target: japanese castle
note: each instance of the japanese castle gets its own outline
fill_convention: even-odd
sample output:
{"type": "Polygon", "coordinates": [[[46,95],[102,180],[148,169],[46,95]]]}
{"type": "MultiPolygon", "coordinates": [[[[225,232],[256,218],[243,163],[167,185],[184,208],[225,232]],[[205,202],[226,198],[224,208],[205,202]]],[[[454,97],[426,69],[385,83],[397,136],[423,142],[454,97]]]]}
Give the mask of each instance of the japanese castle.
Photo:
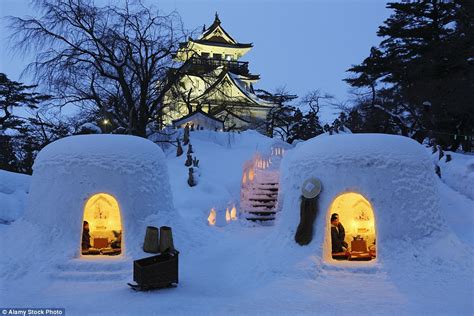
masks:
{"type": "Polygon", "coordinates": [[[266,130],[265,122],[269,112],[275,105],[258,97],[255,93],[253,86],[261,77],[249,72],[248,63],[239,59],[254,46],[250,43],[239,43],[223,29],[220,20],[216,12],[214,23],[208,28],[203,27],[203,33],[196,39],[189,38],[187,42],[180,43],[178,51],[174,56],[175,60],[183,63],[181,67],[172,70],[180,72],[178,82],[168,92],[164,99],[165,119],[165,124],[177,126],[182,126],[186,124],[193,124],[210,129],[224,128],[228,130],[240,130],[250,128],[266,130]]]}

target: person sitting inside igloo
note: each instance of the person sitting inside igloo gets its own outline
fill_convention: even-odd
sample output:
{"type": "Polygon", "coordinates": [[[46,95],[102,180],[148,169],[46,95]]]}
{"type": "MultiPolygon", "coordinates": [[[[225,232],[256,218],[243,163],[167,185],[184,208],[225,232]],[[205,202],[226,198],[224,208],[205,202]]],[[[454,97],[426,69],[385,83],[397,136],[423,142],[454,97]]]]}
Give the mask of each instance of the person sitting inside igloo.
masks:
{"type": "Polygon", "coordinates": [[[339,216],[337,213],[333,213],[330,220],[331,222],[331,235],[332,249],[332,253],[338,253],[347,251],[348,247],[347,241],[346,243],[345,240],[345,230],[343,226],[339,221],[339,216]]]}
{"type": "Polygon", "coordinates": [[[89,224],[87,221],[83,221],[83,225],[82,242],[82,250],[85,251],[89,250],[90,247],[91,249],[90,238],[89,228],[89,224]]]}

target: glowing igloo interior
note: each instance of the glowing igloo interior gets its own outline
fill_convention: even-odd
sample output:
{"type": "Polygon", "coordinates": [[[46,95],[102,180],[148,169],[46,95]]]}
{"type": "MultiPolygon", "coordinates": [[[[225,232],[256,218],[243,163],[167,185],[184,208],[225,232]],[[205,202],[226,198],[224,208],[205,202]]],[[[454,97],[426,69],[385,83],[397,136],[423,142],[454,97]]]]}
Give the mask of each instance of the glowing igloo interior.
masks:
{"type": "Polygon", "coordinates": [[[104,193],[98,193],[89,198],[85,206],[83,219],[82,242],[82,255],[116,255],[121,253],[122,243],[122,226],[120,210],[117,200],[111,195],[104,193]],[[87,223],[90,239],[89,237],[90,244],[85,245],[84,240],[84,234],[88,234],[85,230],[85,223],[87,223]]]}
{"type": "MultiPolygon", "coordinates": [[[[338,259],[346,259],[350,253],[351,260],[357,259],[364,260],[371,260],[376,258],[376,229],[374,211],[370,203],[365,197],[358,193],[353,192],[349,192],[338,195],[332,202],[328,212],[327,228],[331,231],[331,215],[335,213],[339,215],[339,222],[343,225],[345,232],[345,241],[348,245],[347,253],[343,254],[333,254],[333,258],[338,259]]],[[[330,246],[330,242],[325,244],[330,246]]],[[[331,237],[331,234],[326,235],[331,237]]]]}

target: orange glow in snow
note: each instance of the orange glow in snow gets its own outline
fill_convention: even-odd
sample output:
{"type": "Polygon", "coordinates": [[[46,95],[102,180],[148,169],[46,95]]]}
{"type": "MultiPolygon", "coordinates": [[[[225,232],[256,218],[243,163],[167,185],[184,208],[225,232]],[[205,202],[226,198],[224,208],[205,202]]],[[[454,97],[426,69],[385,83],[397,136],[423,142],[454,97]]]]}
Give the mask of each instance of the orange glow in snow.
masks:
{"type": "Polygon", "coordinates": [[[208,224],[213,226],[214,225],[216,224],[216,211],[212,208],[208,217],[208,224]]]}

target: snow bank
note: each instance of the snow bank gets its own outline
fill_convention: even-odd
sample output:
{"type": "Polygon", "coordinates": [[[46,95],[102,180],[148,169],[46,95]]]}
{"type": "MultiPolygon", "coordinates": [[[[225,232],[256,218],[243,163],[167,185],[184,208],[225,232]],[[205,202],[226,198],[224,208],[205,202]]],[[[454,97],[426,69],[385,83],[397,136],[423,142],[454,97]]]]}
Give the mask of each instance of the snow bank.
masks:
{"type": "Polygon", "coordinates": [[[399,252],[413,251],[417,253],[416,246],[401,248],[401,244],[413,244],[440,231],[444,227],[440,215],[436,178],[429,155],[421,145],[409,138],[391,135],[373,134],[347,134],[343,135],[321,136],[300,144],[284,158],[281,169],[282,197],[284,201],[281,214],[277,221],[276,238],[284,238],[282,242],[294,248],[300,247],[293,240],[299,221],[301,187],[306,178],[315,177],[320,178],[323,188],[318,200],[319,210],[314,226],[314,236],[310,245],[305,248],[304,252],[313,254],[327,261],[332,261],[330,253],[330,207],[333,200],[342,193],[353,192],[363,195],[370,203],[374,211],[377,236],[377,260],[381,262],[395,258],[399,252]]]}
{"type": "Polygon", "coordinates": [[[0,224],[12,222],[23,215],[26,204],[26,198],[27,198],[30,181],[30,176],[6,171],[4,170],[0,170],[0,224]]]}
{"type": "Polygon", "coordinates": [[[450,152],[445,152],[445,156],[440,160],[438,162],[439,153],[437,152],[431,155],[435,164],[441,168],[441,177],[442,181],[452,188],[473,200],[474,200],[474,156],[470,155],[450,152]],[[450,154],[452,158],[452,161],[446,162],[446,155],[450,154]]]}
{"type": "MultiPolygon", "coordinates": [[[[141,247],[147,225],[173,225],[177,219],[173,206],[164,154],[158,146],[144,138],[120,135],[81,135],[63,138],[47,146],[39,153],[35,162],[25,219],[37,231],[23,232],[23,239],[31,239],[41,259],[48,258],[57,262],[80,256],[80,248],[84,207],[89,198],[98,193],[107,193],[117,200],[120,210],[123,230],[122,251],[127,258],[142,255],[141,247]]],[[[19,221],[15,223],[16,229],[22,230],[25,223],[19,221]]]]}

